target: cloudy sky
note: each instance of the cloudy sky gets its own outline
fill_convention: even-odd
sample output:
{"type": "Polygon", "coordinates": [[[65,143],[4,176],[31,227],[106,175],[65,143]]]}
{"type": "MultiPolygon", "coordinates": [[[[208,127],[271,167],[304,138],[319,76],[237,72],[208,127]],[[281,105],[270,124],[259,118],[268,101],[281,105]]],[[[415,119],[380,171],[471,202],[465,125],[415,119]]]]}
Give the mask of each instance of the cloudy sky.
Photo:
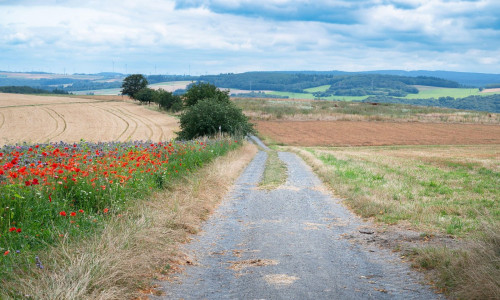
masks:
{"type": "Polygon", "coordinates": [[[105,1],[87,0],[0,0],[0,70],[15,71],[41,71],[59,73],[92,73],[106,71],[152,74],[214,74],[230,72],[277,70],[333,70],[356,71],[390,69],[413,70],[441,70],[500,73],[500,0],[494,0],[287,0],[109,0],[105,1]]]}

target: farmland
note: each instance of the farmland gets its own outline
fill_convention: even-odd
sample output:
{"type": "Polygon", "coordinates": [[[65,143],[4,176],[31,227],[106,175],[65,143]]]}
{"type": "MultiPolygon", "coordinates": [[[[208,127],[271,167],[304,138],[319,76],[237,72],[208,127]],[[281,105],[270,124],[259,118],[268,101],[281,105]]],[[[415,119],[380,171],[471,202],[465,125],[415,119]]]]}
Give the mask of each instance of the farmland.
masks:
{"type": "Polygon", "coordinates": [[[116,100],[122,97],[97,97],[101,99],[58,97],[52,97],[5,94],[0,94],[0,145],[24,142],[37,143],[59,141],[76,142],[82,139],[88,141],[119,141],[142,140],[162,141],[169,140],[175,137],[174,133],[178,128],[177,119],[136,104],[129,101],[116,100]]]}
{"type": "Polygon", "coordinates": [[[257,128],[261,134],[280,144],[303,146],[363,146],[386,145],[455,145],[488,144],[500,144],[500,126],[490,125],[458,124],[407,123],[387,122],[358,122],[338,121],[334,122],[322,121],[305,121],[301,122],[287,121],[256,121],[257,128]]]}

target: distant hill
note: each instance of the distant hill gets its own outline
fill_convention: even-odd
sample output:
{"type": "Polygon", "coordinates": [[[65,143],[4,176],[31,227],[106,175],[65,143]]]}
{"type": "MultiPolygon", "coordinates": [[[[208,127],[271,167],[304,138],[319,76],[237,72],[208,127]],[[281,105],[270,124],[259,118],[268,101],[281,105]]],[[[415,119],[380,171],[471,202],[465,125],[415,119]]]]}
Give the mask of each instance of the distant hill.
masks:
{"type": "Polygon", "coordinates": [[[294,74],[298,73],[305,74],[328,75],[343,75],[366,74],[380,74],[413,77],[423,76],[430,77],[435,77],[458,82],[463,86],[481,87],[492,84],[500,84],[500,74],[477,73],[467,72],[441,71],[431,71],[421,70],[415,71],[393,70],[380,70],[360,72],[347,72],[334,70],[332,71],[285,71],[282,73],[294,74]]]}

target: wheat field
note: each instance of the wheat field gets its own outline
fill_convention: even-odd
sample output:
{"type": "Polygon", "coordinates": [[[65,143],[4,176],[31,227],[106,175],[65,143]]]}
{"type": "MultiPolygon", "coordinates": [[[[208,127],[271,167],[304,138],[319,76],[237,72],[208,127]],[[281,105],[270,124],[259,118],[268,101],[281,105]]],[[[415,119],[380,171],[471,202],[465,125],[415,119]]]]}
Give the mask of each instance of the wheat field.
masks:
{"type": "Polygon", "coordinates": [[[11,94],[0,93],[0,145],[20,143],[39,143],[63,141],[68,142],[76,142],[82,140],[98,142],[140,140],[162,141],[169,140],[175,137],[175,133],[178,129],[178,120],[174,117],[156,111],[151,107],[137,104],[129,100],[116,100],[116,97],[107,99],[76,98],[64,96],[42,96],[11,94]]]}

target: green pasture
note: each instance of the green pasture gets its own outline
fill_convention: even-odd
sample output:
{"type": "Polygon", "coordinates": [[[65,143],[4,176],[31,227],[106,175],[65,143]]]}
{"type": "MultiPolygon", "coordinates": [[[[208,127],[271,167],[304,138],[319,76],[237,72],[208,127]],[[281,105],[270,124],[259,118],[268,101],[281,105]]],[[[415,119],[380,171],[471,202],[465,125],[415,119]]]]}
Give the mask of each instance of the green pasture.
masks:
{"type": "Polygon", "coordinates": [[[304,91],[308,93],[323,92],[327,91],[330,87],[332,85],[322,85],[324,86],[320,86],[312,88],[304,89],[304,91]]]}

